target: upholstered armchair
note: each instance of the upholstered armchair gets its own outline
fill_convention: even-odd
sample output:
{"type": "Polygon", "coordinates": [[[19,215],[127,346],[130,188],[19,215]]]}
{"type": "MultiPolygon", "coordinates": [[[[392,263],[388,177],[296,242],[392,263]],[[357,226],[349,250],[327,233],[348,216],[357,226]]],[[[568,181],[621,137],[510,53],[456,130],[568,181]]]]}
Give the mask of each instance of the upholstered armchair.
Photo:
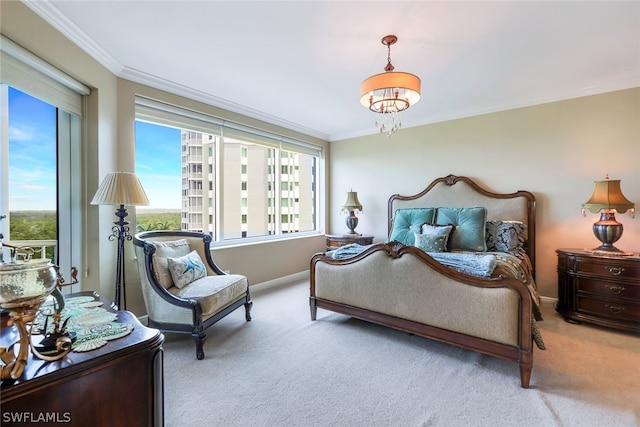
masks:
{"type": "Polygon", "coordinates": [[[202,233],[182,231],[148,231],[135,234],[133,241],[135,246],[143,296],[148,315],[148,325],[166,332],[191,334],[195,341],[197,359],[202,360],[204,356],[203,344],[206,338],[206,329],[239,307],[244,306],[247,321],[251,320],[250,310],[252,305],[247,278],[243,275],[226,273],[213,262],[210,250],[211,236],[202,233]]]}

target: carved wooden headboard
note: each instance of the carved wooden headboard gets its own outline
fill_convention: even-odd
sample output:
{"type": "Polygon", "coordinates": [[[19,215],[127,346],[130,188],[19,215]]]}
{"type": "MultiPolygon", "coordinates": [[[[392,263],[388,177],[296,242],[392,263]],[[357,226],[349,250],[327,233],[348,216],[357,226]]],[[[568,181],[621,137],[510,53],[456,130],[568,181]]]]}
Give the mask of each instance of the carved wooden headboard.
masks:
{"type": "Polygon", "coordinates": [[[527,230],[525,244],[525,249],[530,259],[535,273],[535,221],[536,201],[535,197],[531,192],[520,190],[513,193],[495,193],[481,187],[470,178],[452,175],[436,179],[418,194],[407,196],[395,194],[390,197],[388,203],[388,232],[391,231],[393,216],[397,209],[406,208],[429,207],[487,207],[487,220],[502,220],[521,221],[527,225],[527,230]]]}

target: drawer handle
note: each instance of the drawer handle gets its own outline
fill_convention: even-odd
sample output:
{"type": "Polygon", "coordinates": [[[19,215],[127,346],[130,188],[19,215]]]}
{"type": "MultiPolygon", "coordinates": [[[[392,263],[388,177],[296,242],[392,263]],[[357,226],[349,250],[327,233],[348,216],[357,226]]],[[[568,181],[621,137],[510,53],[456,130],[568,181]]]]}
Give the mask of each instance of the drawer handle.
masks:
{"type": "Polygon", "coordinates": [[[616,314],[618,314],[624,310],[624,307],[615,306],[605,305],[610,311],[616,314]]]}
{"type": "Polygon", "coordinates": [[[621,292],[625,290],[626,289],[622,286],[610,285],[605,285],[605,288],[608,288],[611,293],[614,294],[620,294],[621,292]]]}
{"type": "Polygon", "coordinates": [[[607,267],[608,271],[613,275],[617,276],[621,274],[621,273],[625,271],[625,269],[621,267],[607,267]]]}

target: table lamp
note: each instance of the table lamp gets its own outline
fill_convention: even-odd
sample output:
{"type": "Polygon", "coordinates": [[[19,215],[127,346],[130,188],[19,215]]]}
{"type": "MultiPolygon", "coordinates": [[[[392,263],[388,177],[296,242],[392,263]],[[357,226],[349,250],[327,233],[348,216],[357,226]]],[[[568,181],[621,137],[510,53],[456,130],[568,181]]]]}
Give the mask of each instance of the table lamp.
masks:
{"type": "Polygon", "coordinates": [[[594,235],[602,242],[602,245],[594,249],[594,251],[602,251],[614,254],[625,254],[612,244],[621,238],[623,231],[623,225],[615,220],[615,212],[624,213],[630,210],[630,214],[633,218],[635,214],[634,203],[625,198],[620,187],[620,180],[610,180],[608,174],[603,181],[595,181],[595,187],[592,195],[589,200],[582,205],[582,212],[585,217],[587,209],[593,213],[601,213],[600,220],[594,223],[593,228],[594,235]]]}
{"type": "Polygon", "coordinates": [[[351,190],[347,194],[347,199],[341,207],[341,212],[350,212],[346,219],[346,224],[350,231],[349,235],[360,235],[355,230],[358,223],[358,218],[355,214],[355,210],[362,212],[363,207],[359,201],[357,196],[357,192],[351,190]]]}

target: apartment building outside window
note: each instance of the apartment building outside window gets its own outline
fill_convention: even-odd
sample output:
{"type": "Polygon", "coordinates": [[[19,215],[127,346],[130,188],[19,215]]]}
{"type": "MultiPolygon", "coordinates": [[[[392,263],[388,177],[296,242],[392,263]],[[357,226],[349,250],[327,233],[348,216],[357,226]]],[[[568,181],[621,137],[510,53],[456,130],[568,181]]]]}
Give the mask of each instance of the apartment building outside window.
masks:
{"type": "Polygon", "coordinates": [[[241,125],[230,126],[211,117],[139,98],[136,109],[136,171],[150,199],[149,216],[143,208],[138,208],[138,229],[158,229],[168,223],[154,220],[158,215],[172,213],[176,219],[172,228],[209,233],[217,244],[280,238],[293,233],[318,233],[319,190],[318,167],[322,153],[319,147],[252,130],[241,125]],[[181,200],[176,201],[174,191],[181,200]],[[161,187],[154,183],[165,183],[161,187]]]}

